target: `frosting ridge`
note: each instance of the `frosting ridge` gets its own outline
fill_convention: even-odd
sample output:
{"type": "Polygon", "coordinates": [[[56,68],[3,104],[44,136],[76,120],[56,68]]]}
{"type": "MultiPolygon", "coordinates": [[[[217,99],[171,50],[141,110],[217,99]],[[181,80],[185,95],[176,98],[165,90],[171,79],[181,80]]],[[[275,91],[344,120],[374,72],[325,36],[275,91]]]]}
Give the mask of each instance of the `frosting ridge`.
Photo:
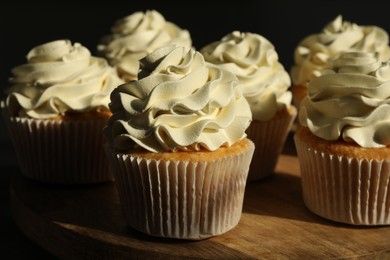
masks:
{"type": "Polygon", "coordinates": [[[225,36],[220,40],[209,44],[202,48],[201,51],[207,61],[217,65],[224,69],[233,73],[238,77],[242,91],[250,106],[253,114],[253,119],[263,121],[269,120],[281,109],[290,106],[292,97],[291,92],[287,90],[291,84],[289,76],[282,65],[278,60],[278,56],[273,46],[267,39],[260,35],[248,32],[244,33],[238,31],[235,31],[225,36]]]}
{"type": "Polygon", "coordinates": [[[291,70],[291,74],[292,80],[295,85],[306,85],[307,82],[321,75],[324,70],[330,68],[333,62],[341,53],[348,52],[379,52],[381,61],[387,61],[390,57],[389,36],[385,30],[376,26],[362,26],[343,20],[341,14],[332,21],[326,25],[320,33],[309,35],[300,42],[295,50],[294,56],[295,64],[291,70]]]}
{"type": "Polygon", "coordinates": [[[24,117],[25,116],[38,119],[46,119],[61,115],[69,111],[76,112],[84,112],[101,107],[108,108],[110,92],[118,85],[124,82],[119,78],[113,68],[109,66],[105,60],[101,58],[93,57],[87,48],[78,43],[73,44],[68,40],[57,40],[40,45],[30,50],[27,56],[27,63],[16,67],[12,69],[13,76],[9,80],[12,85],[8,92],[7,105],[10,109],[12,114],[24,117]]]}
{"type": "Polygon", "coordinates": [[[251,112],[248,104],[237,86],[239,82],[234,75],[204,61],[203,56],[191,48],[188,52],[184,47],[169,45],[158,49],[141,60],[141,68],[138,80],[123,84],[112,92],[110,108],[113,114],[105,130],[105,134],[109,142],[120,150],[129,150],[136,144],[151,152],[174,151],[198,151],[202,149],[215,150],[222,146],[229,146],[245,137],[245,131],[251,121],[251,112]]]}
{"type": "Polygon", "coordinates": [[[390,127],[390,68],[389,61],[381,62],[379,53],[350,52],[342,54],[334,63],[333,68],[326,71],[324,75],[312,80],[309,84],[309,94],[302,102],[299,118],[301,124],[308,127],[312,133],[326,140],[337,140],[341,138],[345,141],[350,142],[354,142],[363,147],[381,147],[390,145],[390,137],[389,133],[390,127]]]}
{"type": "Polygon", "coordinates": [[[154,50],[162,46],[172,44],[177,44],[190,49],[192,44],[191,38],[189,32],[168,21],[158,12],[154,10],[149,10],[145,12],[136,12],[117,21],[111,29],[111,34],[102,38],[101,42],[97,47],[98,51],[107,58],[110,64],[118,69],[118,73],[128,80],[133,80],[137,78],[139,67],[139,60],[154,50]]]}

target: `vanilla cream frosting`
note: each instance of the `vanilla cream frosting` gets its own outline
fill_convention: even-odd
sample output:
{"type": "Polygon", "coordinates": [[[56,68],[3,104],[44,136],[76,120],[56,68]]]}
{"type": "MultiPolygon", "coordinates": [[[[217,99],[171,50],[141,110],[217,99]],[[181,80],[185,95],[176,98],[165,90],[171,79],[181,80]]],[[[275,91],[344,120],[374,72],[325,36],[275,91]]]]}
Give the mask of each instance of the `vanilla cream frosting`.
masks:
{"type": "Polygon", "coordinates": [[[141,68],[138,80],[129,82],[120,86],[114,90],[111,96],[110,108],[113,114],[104,132],[107,139],[116,149],[125,151],[133,148],[135,144],[140,146],[151,152],[174,151],[197,151],[203,149],[213,151],[222,146],[229,146],[246,137],[245,131],[251,120],[251,112],[248,104],[238,86],[238,80],[233,74],[205,61],[202,55],[193,49],[187,51],[184,47],[169,45],[156,50],[141,60],[141,68]]]}
{"type": "Polygon", "coordinates": [[[291,84],[289,76],[282,65],[278,60],[278,55],[273,46],[267,39],[260,35],[252,33],[242,33],[237,30],[223,37],[220,41],[214,42],[202,48],[201,52],[204,56],[205,60],[219,66],[223,69],[230,71],[238,77],[242,91],[250,106],[254,120],[265,121],[273,118],[276,112],[291,105],[292,95],[288,89],[291,84]]]}
{"type": "Polygon", "coordinates": [[[295,50],[295,64],[292,68],[291,73],[292,80],[294,85],[305,85],[314,78],[320,76],[323,70],[331,67],[333,61],[343,52],[379,52],[381,61],[387,61],[390,56],[389,37],[386,31],[379,27],[375,26],[360,26],[354,23],[342,20],[342,16],[340,14],[324,28],[320,33],[307,36],[300,42],[295,50]]]}
{"type": "Polygon", "coordinates": [[[123,82],[117,75],[115,69],[109,66],[106,61],[102,58],[93,57],[88,49],[78,43],[72,44],[70,40],[57,40],[40,45],[32,49],[27,55],[27,63],[16,67],[12,69],[13,76],[9,80],[12,85],[8,90],[7,105],[12,115],[27,117],[38,119],[45,119],[55,117],[69,111],[76,112],[85,112],[103,107],[108,109],[108,104],[110,100],[110,94],[112,90],[123,82]]]}
{"type": "Polygon", "coordinates": [[[116,67],[121,75],[128,80],[133,80],[137,78],[139,67],[139,60],[154,50],[165,45],[176,44],[186,47],[188,51],[192,45],[191,37],[188,31],[180,28],[176,25],[170,22],[166,21],[164,17],[158,12],[154,10],[149,10],[145,12],[136,12],[117,21],[111,29],[111,34],[104,37],[98,47],[98,51],[105,57],[106,57],[111,65],[116,67]]]}
{"type": "Polygon", "coordinates": [[[314,79],[309,83],[309,94],[302,102],[299,118],[301,124],[308,127],[312,133],[326,140],[337,140],[341,137],[344,141],[351,142],[355,142],[363,147],[381,147],[390,145],[390,68],[389,61],[381,62],[379,53],[352,52],[343,54],[336,60],[334,61],[332,69],[324,72],[324,75],[314,79]]]}

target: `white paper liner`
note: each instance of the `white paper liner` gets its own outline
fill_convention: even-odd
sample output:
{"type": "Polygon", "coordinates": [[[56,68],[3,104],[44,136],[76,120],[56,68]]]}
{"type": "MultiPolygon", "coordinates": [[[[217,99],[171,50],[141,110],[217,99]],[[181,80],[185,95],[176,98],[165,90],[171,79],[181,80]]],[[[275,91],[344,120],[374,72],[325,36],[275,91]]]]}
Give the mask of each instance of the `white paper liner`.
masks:
{"type": "Polygon", "coordinates": [[[334,221],[356,225],[390,225],[390,160],[363,159],[351,158],[344,156],[338,156],[316,150],[309,147],[295,136],[295,141],[301,169],[302,185],[304,201],[307,207],[313,212],[323,217],[334,221]]]}
{"type": "Polygon", "coordinates": [[[108,120],[104,119],[78,120],[74,121],[48,120],[42,120],[14,117],[9,117],[4,109],[3,114],[12,139],[20,168],[23,175],[31,179],[43,182],[61,184],[84,184],[95,183],[113,180],[113,176],[109,167],[108,163],[104,150],[104,142],[102,130],[108,120]]]}
{"type": "Polygon", "coordinates": [[[114,170],[115,181],[126,220],[130,226],[142,232],[153,236],[171,238],[198,240],[225,233],[237,225],[240,219],[241,215],[247,175],[254,148],[252,144],[244,153],[219,159],[209,162],[168,161],[158,160],[148,160],[125,154],[118,154],[114,152],[106,144],[106,150],[114,170]]]}
{"type": "Polygon", "coordinates": [[[292,107],[289,113],[281,116],[277,116],[270,120],[265,122],[254,120],[246,131],[248,138],[252,140],[255,144],[255,149],[248,176],[248,182],[258,181],[267,177],[273,173],[278,160],[278,158],[284,146],[286,138],[291,128],[297,113],[296,108],[292,107]]]}

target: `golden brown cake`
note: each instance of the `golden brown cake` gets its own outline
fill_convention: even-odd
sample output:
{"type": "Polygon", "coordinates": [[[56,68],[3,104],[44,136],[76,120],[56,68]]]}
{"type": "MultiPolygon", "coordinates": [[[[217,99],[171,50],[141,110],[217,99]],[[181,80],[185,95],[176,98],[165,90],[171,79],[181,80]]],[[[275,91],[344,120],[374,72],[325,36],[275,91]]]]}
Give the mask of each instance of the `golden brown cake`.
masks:
{"type": "Polygon", "coordinates": [[[48,118],[46,119],[48,120],[71,121],[85,120],[102,119],[108,120],[112,114],[110,110],[108,108],[100,107],[102,108],[97,108],[89,111],[83,112],[68,111],[63,114],[48,118]]]}
{"type": "Polygon", "coordinates": [[[198,162],[209,162],[220,159],[224,157],[229,157],[237,154],[241,154],[248,149],[251,144],[249,139],[244,139],[228,147],[221,147],[214,151],[210,151],[203,148],[195,153],[187,151],[165,152],[153,153],[139,147],[126,152],[133,157],[140,158],[147,160],[179,161],[198,162]]]}
{"type": "Polygon", "coordinates": [[[299,109],[301,103],[303,99],[307,96],[307,91],[308,93],[307,87],[303,85],[294,85],[291,87],[291,91],[293,96],[293,103],[296,108],[299,109]]]}
{"type": "Polygon", "coordinates": [[[321,138],[311,133],[307,127],[297,127],[297,138],[307,146],[314,150],[319,151],[336,156],[351,158],[362,159],[375,160],[386,160],[390,159],[390,147],[386,146],[378,148],[372,148],[362,147],[357,144],[353,142],[346,142],[342,140],[328,141],[321,138]]]}

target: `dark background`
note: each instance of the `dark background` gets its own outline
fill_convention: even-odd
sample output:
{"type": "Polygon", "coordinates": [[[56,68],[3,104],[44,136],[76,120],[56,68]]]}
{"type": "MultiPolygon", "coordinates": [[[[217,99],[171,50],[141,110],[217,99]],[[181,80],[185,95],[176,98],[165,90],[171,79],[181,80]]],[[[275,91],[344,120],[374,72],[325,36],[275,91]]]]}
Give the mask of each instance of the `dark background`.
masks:
{"type": "MultiPolygon", "coordinates": [[[[0,97],[4,97],[4,90],[8,85],[8,79],[11,75],[10,71],[13,67],[25,63],[25,57],[29,50],[37,45],[54,40],[67,38],[74,42],[79,42],[88,48],[95,55],[96,45],[101,37],[110,32],[110,28],[116,20],[138,11],[144,11],[148,9],[154,9],[160,12],[167,20],[176,24],[180,27],[189,30],[194,45],[198,50],[210,42],[215,41],[234,30],[261,34],[273,43],[279,55],[279,59],[288,71],[293,63],[293,55],[295,47],[302,38],[310,34],[320,32],[324,26],[338,15],[342,13],[344,19],[361,25],[378,25],[390,33],[390,4],[385,1],[311,1],[307,2],[274,0],[270,1],[250,1],[240,0],[233,3],[219,2],[177,1],[177,3],[169,1],[132,1],[119,2],[111,1],[84,4],[79,2],[68,1],[63,3],[53,0],[51,4],[41,4],[35,1],[28,4],[22,4],[18,1],[9,3],[1,0],[0,7],[0,97]]],[[[0,233],[4,234],[7,239],[4,250],[0,250],[11,258],[17,258],[23,256],[47,256],[43,251],[23,236],[13,223],[9,207],[8,182],[10,173],[0,172],[0,205],[0,233]]],[[[4,169],[9,169],[15,162],[12,146],[2,120],[0,120],[0,142],[2,153],[1,161],[4,169]]]]}
{"type": "Polygon", "coordinates": [[[71,1],[64,3],[53,1],[49,4],[40,4],[35,2],[28,4],[0,3],[0,85],[6,85],[12,67],[24,63],[27,52],[34,46],[53,40],[67,38],[81,43],[95,53],[97,43],[102,36],[110,32],[110,28],[116,20],[137,11],[144,11],[148,9],[156,9],[168,20],[189,31],[192,37],[193,44],[198,50],[209,42],[217,40],[234,30],[253,32],[263,35],[274,44],[283,65],[289,70],[293,60],[293,51],[300,40],[309,34],[318,32],[339,14],[343,15],[344,19],[362,25],[377,25],[390,32],[390,11],[388,1],[322,1],[318,0],[306,2],[273,0],[269,1],[253,1],[241,0],[234,3],[213,2],[209,1],[205,3],[193,1],[189,2],[181,1],[175,3],[169,1],[132,1],[95,3],[87,5],[71,1]]]}
{"type": "Polygon", "coordinates": [[[104,35],[110,33],[110,28],[116,20],[137,11],[144,11],[148,9],[154,9],[160,12],[167,20],[176,24],[180,27],[189,30],[195,47],[199,49],[209,42],[217,40],[234,30],[258,33],[270,40],[275,46],[282,63],[288,71],[292,64],[294,48],[302,38],[310,34],[319,32],[324,26],[339,14],[343,15],[344,19],[362,25],[377,25],[390,32],[390,11],[388,1],[323,1],[317,0],[308,2],[275,0],[271,1],[254,1],[242,0],[235,3],[211,2],[206,3],[191,1],[192,2],[180,1],[174,3],[170,1],[132,1],[95,3],[87,5],[71,1],[65,3],[54,1],[49,4],[32,3],[28,4],[0,3],[0,84],[5,87],[11,68],[26,62],[25,57],[28,51],[37,45],[53,40],[67,38],[74,42],[79,42],[88,48],[95,55],[97,42],[104,35]]]}

